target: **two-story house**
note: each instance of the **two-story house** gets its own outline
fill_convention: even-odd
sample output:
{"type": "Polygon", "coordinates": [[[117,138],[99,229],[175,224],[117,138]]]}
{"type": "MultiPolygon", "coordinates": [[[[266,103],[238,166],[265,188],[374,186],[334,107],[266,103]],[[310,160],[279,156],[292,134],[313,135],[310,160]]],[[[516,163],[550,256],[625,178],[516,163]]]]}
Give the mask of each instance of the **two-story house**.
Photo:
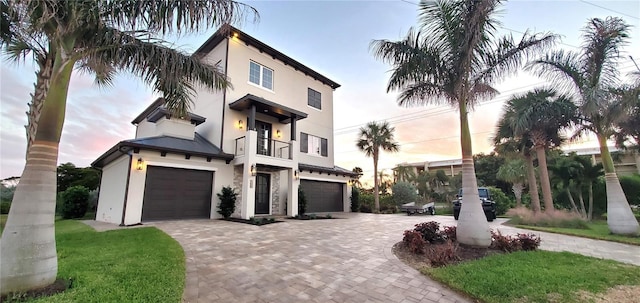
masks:
{"type": "Polygon", "coordinates": [[[333,92],[340,85],[308,67],[237,29],[231,26],[219,30],[193,54],[208,63],[220,66],[232,84],[232,88],[220,91],[198,90],[189,120],[172,118],[163,106],[163,99],[158,99],[131,122],[136,126],[136,139],[121,141],[91,164],[102,169],[102,174],[96,220],[125,225],[137,224],[143,221],[155,220],[217,217],[218,194],[224,186],[232,186],[239,194],[233,216],[246,219],[259,215],[296,215],[298,211],[298,187],[303,190],[307,199],[307,212],[347,212],[350,204],[348,181],[354,176],[352,172],[334,165],[333,114],[333,92]]]}

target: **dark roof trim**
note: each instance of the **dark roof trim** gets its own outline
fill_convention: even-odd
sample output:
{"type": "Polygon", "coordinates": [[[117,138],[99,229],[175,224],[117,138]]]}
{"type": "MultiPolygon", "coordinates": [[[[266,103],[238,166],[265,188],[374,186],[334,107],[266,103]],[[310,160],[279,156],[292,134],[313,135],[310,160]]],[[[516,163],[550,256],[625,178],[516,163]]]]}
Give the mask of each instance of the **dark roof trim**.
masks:
{"type": "Polygon", "coordinates": [[[194,55],[199,56],[204,56],[222,41],[232,35],[236,38],[245,42],[245,44],[250,45],[256,48],[261,52],[271,55],[273,59],[277,59],[281,61],[286,65],[290,65],[295,69],[329,86],[333,89],[340,87],[340,85],[308,67],[249,35],[230,25],[224,25],[215,33],[201,46],[195,51],[194,55]]]}
{"type": "Polygon", "coordinates": [[[91,164],[92,167],[98,168],[102,168],[122,155],[127,153],[136,149],[148,150],[178,154],[181,154],[193,156],[198,156],[208,158],[224,160],[228,165],[235,155],[223,153],[208,153],[192,151],[187,151],[179,149],[151,146],[144,144],[134,143],[136,142],[121,141],[106,152],[93,162],[91,164]]]}
{"type": "Polygon", "coordinates": [[[299,163],[298,167],[300,171],[308,171],[312,173],[315,172],[323,173],[327,173],[329,175],[334,174],[337,176],[339,175],[353,177],[357,177],[358,175],[359,174],[353,172],[336,166],[337,167],[331,168],[299,163]]]}
{"type": "Polygon", "coordinates": [[[229,107],[234,110],[241,111],[248,110],[252,105],[256,105],[256,112],[275,117],[282,123],[290,123],[292,117],[296,116],[296,120],[300,120],[305,118],[308,116],[306,113],[290,108],[251,94],[247,94],[241,98],[229,104],[229,107]]]}
{"type": "MultiPolygon", "coordinates": [[[[163,106],[165,102],[164,98],[159,98],[157,99],[150,105],[140,114],[131,122],[134,126],[146,119],[151,122],[157,122],[160,118],[165,117],[170,117],[171,113],[163,106]]],[[[198,125],[205,122],[206,118],[189,112],[190,122],[193,124],[198,125]]]]}

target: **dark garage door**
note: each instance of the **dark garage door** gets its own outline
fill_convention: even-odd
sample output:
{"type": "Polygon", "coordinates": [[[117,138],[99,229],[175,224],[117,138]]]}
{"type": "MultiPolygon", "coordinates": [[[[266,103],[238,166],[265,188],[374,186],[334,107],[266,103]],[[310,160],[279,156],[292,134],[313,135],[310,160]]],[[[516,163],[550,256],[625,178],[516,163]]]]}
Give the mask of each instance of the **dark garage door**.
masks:
{"type": "Polygon", "coordinates": [[[343,183],[317,181],[305,180],[301,180],[301,186],[307,199],[307,213],[320,212],[343,212],[343,183]]]}
{"type": "Polygon", "coordinates": [[[174,168],[154,166],[148,166],[147,171],[142,214],[142,220],[190,219],[197,218],[210,218],[213,177],[213,172],[209,171],[174,168]]]}

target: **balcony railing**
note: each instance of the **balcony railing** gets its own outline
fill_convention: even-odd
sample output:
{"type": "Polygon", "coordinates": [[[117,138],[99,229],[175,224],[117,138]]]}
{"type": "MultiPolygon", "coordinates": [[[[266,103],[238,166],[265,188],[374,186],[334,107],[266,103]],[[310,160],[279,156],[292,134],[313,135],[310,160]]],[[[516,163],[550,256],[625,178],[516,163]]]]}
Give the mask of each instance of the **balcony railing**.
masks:
{"type": "MultiPolygon", "coordinates": [[[[257,150],[256,154],[261,155],[278,158],[285,159],[292,159],[292,146],[290,142],[278,141],[278,140],[261,137],[257,137],[257,150]]],[[[247,144],[245,136],[235,139],[235,156],[245,155],[246,144],[247,144]]]]}

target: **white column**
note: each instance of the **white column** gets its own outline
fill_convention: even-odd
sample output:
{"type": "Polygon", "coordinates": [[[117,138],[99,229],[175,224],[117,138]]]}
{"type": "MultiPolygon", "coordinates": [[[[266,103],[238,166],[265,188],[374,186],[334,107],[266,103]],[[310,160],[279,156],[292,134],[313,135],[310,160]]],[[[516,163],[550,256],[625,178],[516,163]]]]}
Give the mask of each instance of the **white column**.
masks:
{"type": "Polygon", "coordinates": [[[298,140],[291,140],[292,155],[293,169],[288,169],[287,174],[288,183],[287,206],[287,216],[294,216],[298,215],[298,188],[300,184],[299,178],[300,177],[296,178],[294,172],[298,171],[298,176],[301,174],[298,170],[299,159],[299,151],[300,149],[298,140]]]}
{"type": "Polygon", "coordinates": [[[245,137],[245,150],[243,170],[242,193],[242,201],[241,206],[242,208],[240,212],[241,218],[248,219],[255,215],[255,176],[251,176],[251,166],[256,165],[257,143],[257,132],[254,130],[247,130],[245,137]]]}

